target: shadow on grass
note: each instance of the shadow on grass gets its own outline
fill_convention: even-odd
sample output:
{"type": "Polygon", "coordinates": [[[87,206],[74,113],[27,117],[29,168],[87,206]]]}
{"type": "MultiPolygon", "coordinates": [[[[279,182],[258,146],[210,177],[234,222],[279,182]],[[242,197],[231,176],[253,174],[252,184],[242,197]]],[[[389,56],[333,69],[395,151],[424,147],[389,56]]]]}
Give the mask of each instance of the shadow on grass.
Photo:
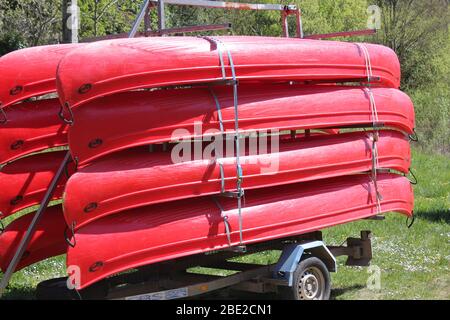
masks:
{"type": "Polygon", "coordinates": [[[450,224],[450,209],[436,209],[438,210],[422,211],[416,211],[415,213],[417,218],[423,219],[432,222],[444,222],[448,224],[450,224]]]}
{"type": "Polygon", "coordinates": [[[35,289],[30,287],[21,287],[19,288],[14,288],[8,289],[2,297],[1,300],[31,300],[35,299],[35,289]]]}
{"type": "Polygon", "coordinates": [[[360,290],[365,288],[365,286],[361,285],[351,285],[353,286],[343,287],[345,288],[332,289],[330,299],[332,300],[336,300],[336,298],[348,292],[360,290]]]}

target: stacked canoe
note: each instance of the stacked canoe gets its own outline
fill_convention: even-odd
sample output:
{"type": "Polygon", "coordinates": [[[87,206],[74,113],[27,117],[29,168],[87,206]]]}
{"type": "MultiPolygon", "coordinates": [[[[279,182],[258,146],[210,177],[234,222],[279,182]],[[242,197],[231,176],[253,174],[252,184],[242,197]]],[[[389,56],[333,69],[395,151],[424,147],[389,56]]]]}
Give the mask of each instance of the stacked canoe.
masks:
{"type": "MultiPolygon", "coordinates": [[[[63,199],[62,204],[47,209],[18,269],[51,256],[67,253],[67,266],[80,270],[80,288],[84,288],[102,279],[133,268],[176,258],[306,233],[394,211],[410,216],[413,209],[413,190],[406,176],[411,164],[409,138],[415,127],[414,107],[408,96],[400,91],[400,65],[393,50],[378,45],[263,37],[164,37],[110,40],[84,45],[39,47],[18,51],[0,58],[0,81],[3,122],[0,126],[1,163],[6,163],[0,173],[0,210],[6,217],[39,202],[65,154],[50,148],[67,146],[74,161],[60,181],[52,199],[63,199]],[[48,149],[53,152],[36,153],[48,149]]],[[[0,236],[0,267],[5,270],[32,217],[29,213],[11,222],[0,236]]]]}

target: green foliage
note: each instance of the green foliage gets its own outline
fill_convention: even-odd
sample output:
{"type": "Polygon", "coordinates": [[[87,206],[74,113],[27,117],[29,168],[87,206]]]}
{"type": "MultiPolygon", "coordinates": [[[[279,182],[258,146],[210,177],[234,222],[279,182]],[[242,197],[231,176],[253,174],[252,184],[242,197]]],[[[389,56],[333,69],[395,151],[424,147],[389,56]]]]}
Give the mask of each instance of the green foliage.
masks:
{"type": "Polygon", "coordinates": [[[307,34],[330,33],[340,31],[347,31],[352,30],[365,29],[366,27],[368,17],[367,12],[367,5],[366,1],[356,0],[320,0],[318,1],[297,1],[298,6],[302,9],[305,33],[307,34]]]}
{"type": "Polygon", "coordinates": [[[0,35],[0,56],[4,55],[12,51],[14,51],[26,47],[23,43],[23,39],[19,34],[15,33],[12,33],[8,34],[4,34],[0,35]]]}
{"type": "Polygon", "coordinates": [[[140,6],[139,1],[127,0],[78,0],[78,5],[80,8],[80,37],[93,37],[101,35],[113,34],[125,32],[129,31],[132,23],[136,16],[140,6]]]}
{"type": "MultiPolygon", "coordinates": [[[[229,22],[233,25],[232,34],[239,35],[278,36],[282,35],[281,18],[281,13],[273,11],[250,11],[228,10],[219,10],[166,5],[167,27],[214,23],[222,23],[229,22]]],[[[269,0],[249,1],[245,0],[236,2],[247,2],[268,3],[295,4],[301,8],[303,15],[304,31],[308,34],[361,29],[365,28],[367,21],[367,6],[365,1],[357,0],[323,0],[295,1],[283,0],[279,1],[269,0]]],[[[295,21],[294,17],[289,17],[289,31],[291,35],[295,35],[295,21]]]]}
{"type": "Polygon", "coordinates": [[[56,43],[60,42],[61,32],[61,23],[60,0],[28,0],[14,1],[0,0],[0,41],[5,44],[3,48],[8,49],[14,49],[24,46],[32,46],[56,43]],[[8,43],[13,45],[8,48],[8,43]]]}
{"type": "Polygon", "coordinates": [[[430,72],[432,76],[428,83],[422,85],[415,89],[407,89],[415,105],[416,117],[416,127],[419,134],[420,144],[424,149],[437,151],[450,156],[450,92],[449,88],[450,78],[450,34],[447,34],[447,40],[446,44],[436,50],[430,60],[427,64],[431,70],[424,70],[424,73],[430,72]]]}
{"type": "Polygon", "coordinates": [[[448,34],[449,16],[448,1],[444,0],[431,0],[427,1],[419,0],[377,0],[376,3],[382,8],[382,29],[376,39],[378,42],[390,47],[398,54],[402,67],[402,86],[406,89],[414,89],[426,86],[435,81],[436,74],[440,72],[433,60],[440,57],[442,47],[448,42],[448,34]]]}
{"type": "Polygon", "coordinates": [[[444,84],[439,84],[437,85],[415,90],[410,94],[415,105],[417,128],[421,146],[425,149],[438,151],[444,154],[450,154],[450,93],[448,87],[444,84]]]}

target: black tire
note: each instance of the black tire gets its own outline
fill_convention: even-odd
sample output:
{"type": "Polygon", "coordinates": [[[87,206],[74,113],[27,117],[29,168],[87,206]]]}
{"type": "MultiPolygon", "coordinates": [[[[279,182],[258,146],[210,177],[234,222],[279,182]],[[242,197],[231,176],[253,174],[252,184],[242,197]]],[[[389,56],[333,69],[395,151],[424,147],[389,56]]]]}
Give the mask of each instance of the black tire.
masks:
{"type": "Polygon", "coordinates": [[[42,282],[37,285],[35,295],[37,300],[80,300],[84,299],[91,300],[105,299],[107,295],[107,287],[104,282],[100,281],[80,291],[72,290],[68,289],[67,284],[67,276],[62,278],[58,278],[47,280],[42,282]]]}
{"type": "Polygon", "coordinates": [[[67,277],[62,278],[58,278],[47,280],[42,282],[37,285],[35,294],[37,300],[72,300],[77,299],[74,291],[67,288],[67,277]]]}
{"type": "Polygon", "coordinates": [[[310,257],[301,261],[298,265],[294,273],[293,286],[291,287],[281,287],[279,291],[283,299],[288,300],[329,300],[331,292],[331,279],[330,274],[325,264],[319,259],[315,257],[310,257]]]}

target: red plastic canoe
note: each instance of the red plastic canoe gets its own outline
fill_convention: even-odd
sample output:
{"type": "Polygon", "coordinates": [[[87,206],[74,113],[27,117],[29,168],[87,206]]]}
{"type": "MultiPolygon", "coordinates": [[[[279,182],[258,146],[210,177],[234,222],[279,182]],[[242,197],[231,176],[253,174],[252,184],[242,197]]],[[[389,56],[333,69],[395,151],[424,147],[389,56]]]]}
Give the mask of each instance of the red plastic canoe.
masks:
{"type": "MultiPolygon", "coordinates": [[[[51,257],[60,255],[65,253],[67,248],[67,244],[64,237],[64,232],[66,225],[64,220],[61,206],[53,206],[47,208],[37,226],[36,232],[34,233],[21,261],[19,263],[15,271],[16,271],[35,263],[51,257]]],[[[34,212],[21,217],[11,222],[0,236],[0,267],[3,272],[6,270],[15,253],[20,242],[24,236],[34,216],[34,212]]]]}
{"type": "Polygon", "coordinates": [[[65,44],[63,45],[58,45],[40,46],[18,50],[5,55],[0,58],[0,103],[2,108],[25,99],[50,93],[56,91],[56,70],[59,62],[64,55],[75,48],[82,46],[81,44],[65,44]]]}
{"type": "Polygon", "coordinates": [[[28,154],[46,149],[60,146],[67,145],[67,127],[58,116],[60,105],[58,99],[48,99],[44,100],[39,100],[31,102],[25,102],[5,108],[5,110],[8,120],[7,124],[0,124],[0,163],[8,162],[19,158],[28,154]]]}
{"type": "MultiPolygon", "coordinates": [[[[214,162],[213,157],[173,164],[171,157],[172,152],[160,152],[150,153],[145,147],[135,150],[127,150],[98,161],[80,170],[71,177],[66,185],[64,200],[64,212],[68,226],[74,224],[79,228],[102,217],[125,210],[152,204],[221,193],[221,178],[219,161],[223,164],[225,191],[236,191],[236,158],[232,155],[214,162]]],[[[329,136],[319,136],[280,143],[279,153],[255,152],[240,159],[243,171],[243,186],[245,190],[321,179],[370,171],[372,167],[372,149],[371,133],[358,132],[329,136]]],[[[409,141],[402,133],[391,131],[382,131],[378,142],[379,168],[388,168],[407,173],[410,166],[411,159],[409,141]]]]}
{"type": "MultiPolygon", "coordinates": [[[[151,38],[119,39],[95,42],[67,54],[60,62],[57,78],[59,95],[62,103],[68,103],[72,108],[98,97],[134,89],[209,82],[223,79],[218,47],[209,39],[197,37],[155,37],[151,38]]],[[[400,86],[400,66],[397,56],[391,49],[378,45],[341,42],[247,36],[235,37],[215,37],[231,51],[237,78],[240,82],[253,81],[325,81],[329,82],[346,81],[363,81],[367,78],[365,46],[369,54],[374,77],[380,77],[380,85],[396,88],[400,86]]],[[[230,64],[224,50],[222,54],[226,68],[226,77],[231,78],[230,64]]]]}
{"type": "MultiPolygon", "coordinates": [[[[227,216],[231,232],[231,245],[239,245],[238,213],[236,207],[236,199],[222,198],[218,199],[225,212],[221,212],[211,197],[202,198],[166,203],[128,211],[101,219],[80,229],[75,235],[77,244],[74,248],[68,248],[67,266],[80,266],[82,288],[113,274],[144,265],[224,248],[228,246],[224,217],[227,216]]],[[[373,216],[377,214],[374,188],[369,175],[360,175],[272,188],[247,191],[245,206],[242,211],[243,225],[243,239],[246,244],[266,241],[306,233],[341,224],[373,216]]],[[[381,212],[385,213],[393,211],[410,216],[413,208],[413,192],[409,181],[405,177],[389,174],[379,175],[378,187],[382,195],[381,212]]]]}
{"type": "MultiPolygon", "coordinates": [[[[6,217],[28,207],[35,205],[40,203],[62,161],[67,151],[49,152],[35,155],[18,160],[3,167],[0,171],[0,208],[1,216],[6,217]]],[[[61,198],[67,178],[63,174],[53,195],[53,200],[61,198]]],[[[72,168],[68,168],[68,173],[72,172],[72,168]]]]}
{"type": "MultiPolygon", "coordinates": [[[[187,139],[200,134],[219,132],[219,124],[216,103],[208,88],[164,90],[151,92],[139,91],[119,94],[94,100],[82,107],[73,109],[75,122],[69,131],[69,143],[72,155],[78,159],[80,167],[101,156],[130,147],[181,139],[187,139]]],[[[276,129],[280,130],[371,126],[373,120],[367,89],[355,87],[280,85],[241,85],[239,91],[239,125],[241,132],[276,129]]],[[[415,125],[414,108],[410,98],[399,90],[374,87],[373,92],[376,103],[380,125],[394,128],[411,134],[415,125]]],[[[215,87],[214,91],[220,103],[225,130],[231,133],[234,129],[234,114],[232,90],[230,87],[215,87]]]]}

